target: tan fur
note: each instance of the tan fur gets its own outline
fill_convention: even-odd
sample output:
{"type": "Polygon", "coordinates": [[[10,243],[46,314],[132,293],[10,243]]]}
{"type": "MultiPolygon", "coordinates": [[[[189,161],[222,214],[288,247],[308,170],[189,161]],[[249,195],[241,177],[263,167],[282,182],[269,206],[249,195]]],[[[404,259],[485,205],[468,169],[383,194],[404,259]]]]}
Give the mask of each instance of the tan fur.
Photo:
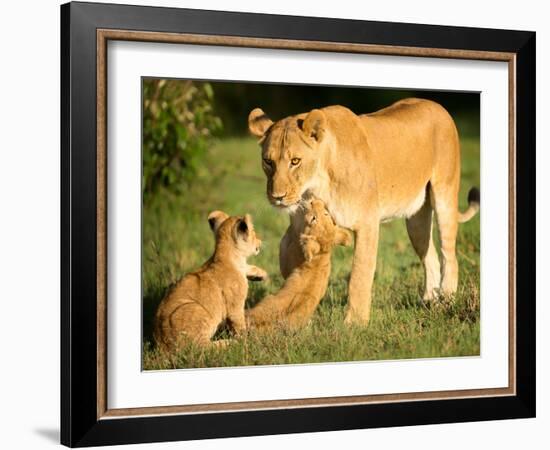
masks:
{"type": "Polygon", "coordinates": [[[257,305],[246,312],[247,322],[250,328],[265,328],[286,327],[294,329],[304,326],[308,323],[317,306],[326,292],[331,268],[331,253],[333,245],[351,245],[352,237],[348,231],[335,225],[325,207],[323,202],[317,199],[313,199],[304,203],[303,210],[304,225],[300,239],[300,245],[304,259],[286,280],[280,291],[261,300],[257,305]]]}
{"type": "Polygon", "coordinates": [[[230,217],[221,211],[215,211],[210,214],[208,219],[216,240],[214,255],[198,270],[184,276],[160,303],[155,316],[154,338],[158,346],[165,350],[177,350],[180,345],[192,342],[202,346],[210,344],[212,337],[221,323],[227,320],[236,333],[243,333],[246,328],[244,312],[244,305],[248,290],[247,276],[259,279],[267,277],[265,271],[254,266],[248,266],[246,258],[259,252],[261,241],[256,235],[249,215],[242,217],[234,216],[230,217]]]}
{"type": "Polygon", "coordinates": [[[291,223],[280,244],[280,265],[283,276],[287,276],[304,260],[298,243],[302,219],[295,205],[304,195],[313,194],[324,202],[338,225],[354,230],[356,236],[354,256],[349,288],[347,322],[367,323],[370,317],[371,293],[375,269],[380,222],[400,217],[407,218],[407,228],[412,244],[424,265],[426,277],[424,296],[426,300],[434,299],[440,290],[445,294],[452,294],[457,290],[458,270],[455,249],[458,222],[468,220],[479,208],[479,200],[472,200],[469,210],[462,214],[458,211],[458,195],[460,179],[460,152],[458,134],[453,120],[444,108],[435,102],[419,99],[405,99],[372,114],[357,115],[343,106],[332,106],[272,122],[258,107],[249,114],[249,130],[261,139],[263,167],[267,177],[267,196],[271,203],[290,212],[291,223]],[[441,283],[439,262],[432,238],[432,213],[434,209],[437,216],[442,245],[443,266],[441,283]]]}

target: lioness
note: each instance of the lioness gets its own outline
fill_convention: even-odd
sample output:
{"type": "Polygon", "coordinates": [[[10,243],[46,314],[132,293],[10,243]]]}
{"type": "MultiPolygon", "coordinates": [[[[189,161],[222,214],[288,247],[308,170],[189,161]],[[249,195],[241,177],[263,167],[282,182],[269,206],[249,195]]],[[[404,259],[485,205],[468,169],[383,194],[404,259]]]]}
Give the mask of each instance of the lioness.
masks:
{"type": "Polygon", "coordinates": [[[323,202],[315,198],[302,203],[304,224],[300,238],[301,250],[305,260],[294,269],[292,273],[286,280],[281,290],[272,295],[268,295],[252,308],[246,311],[246,316],[248,327],[257,329],[278,327],[299,328],[307,324],[326,291],[331,269],[331,253],[334,245],[351,245],[352,237],[349,231],[335,225],[323,202]]]}
{"type": "Polygon", "coordinates": [[[458,211],[458,196],[460,180],[460,150],[458,134],[454,121],[443,107],[432,101],[409,98],[371,114],[357,115],[343,106],[332,106],[285,118],[274,123],[258,107],[249,114],[248,123],[251,134],[261,138],[262,166],[267,178],[267,195],[270,202],[277,207],[286,209],[290,214],[290,224],[280,243],[280,269],[285,278],[303,259],[299,243],[300,210],[295,207],[305,193],[309,192],[323,201],[338,225],[355,231],[355,248],[349,288],[349,296],[346,322],[368,323],[370,316],[371,292],[375,269],[380,222],[399,217],[406,218],[408,234],[415,250],[423,264],[425,273],[424,300],[433,300],[439,292],[452,295],[457,289],[458,267],[455,251],[458,223],[468,221],[479,209],[479,191],[472,189],[468,197],[469,206],[465,214],[458,211]],[[438,256],[432,240],[432,210],[437,214],[443,260],[442,281],[438,256]]]}
{"type": "Polygon", "coordinates": [[[221,323],[227,320],[237,334],[246,330],[244,306],[248,291],[248,278],[261,279],[268,277],[264,270],[247,264],[246,260],[250,255],[258,255],[262,241],[256,236],[250,215],[230,217],[222,211],[213,211],[207,218],[216,240],[214,255],[198,270],[183,277],[160,303],[155,316],[154,338],[157,346],[165,350],[177,350],[180,345],[191,341],[198,345],[203,346],[210,344],[212,337],[221,323]]]}

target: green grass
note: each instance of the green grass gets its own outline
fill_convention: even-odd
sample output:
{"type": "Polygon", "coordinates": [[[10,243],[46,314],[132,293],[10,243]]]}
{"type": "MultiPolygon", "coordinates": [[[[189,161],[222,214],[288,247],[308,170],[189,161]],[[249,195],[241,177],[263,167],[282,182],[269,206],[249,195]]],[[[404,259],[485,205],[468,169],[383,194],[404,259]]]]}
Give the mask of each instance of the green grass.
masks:
{"type": "MultiPolygon", "coordinates": [[[[306,363],[479,355],[480,324],[479,315],[479,215],[469,222],[460,226],[457,247],[460,268],[459,289],[454,301],[428,308],[420,300],[423,278],[422,267],[409,242],[403,220],[382,224],[374,287],[371,320],[368,327],[346,327],[343,322],[352,254],[352,249],[337,248],[332,255],[333,266],[329,287],[309,326],[296,332],[277,331],[270,334],[250,334],[221,349],[201,350],[190,347],[174,355],[162,354],[155,349],[151,339],[152,322],[155,309],[169,287],[186,273],[197,268],[212,254],[214,243],[206,218],[210,211],[220,209],[230,214],[251,213],[256,229],[263,241],[262,253],[249,261],[267,270],[270,275],[270,281],[250,284],[247,306],[254,304],[268,293],[277,292],[283,281],[278,270],[278,244],[288,224],[288,216],[269,206],[265,196],[265,178],[260,166],[259,148],[252,138],[234,138],[221,141],[212,149],[193,184],[183,196],[174,196],[166,192],[160,194],[143,209],[143,369],[153,369],[306,363]]],[[[462,139],[462,175],[460,199],[461,210],[465,208],[467,192],[471,186],[479,186],[479,139],[462,139]]],[[[223,337],[228,333],[222,330],[219,335],[223,337]]]]}

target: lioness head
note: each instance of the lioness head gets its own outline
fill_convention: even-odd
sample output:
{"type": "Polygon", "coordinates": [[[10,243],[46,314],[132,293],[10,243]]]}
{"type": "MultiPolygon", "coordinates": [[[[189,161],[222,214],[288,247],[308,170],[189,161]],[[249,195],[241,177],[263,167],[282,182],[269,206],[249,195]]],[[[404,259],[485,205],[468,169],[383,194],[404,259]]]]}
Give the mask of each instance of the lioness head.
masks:
{"type": "Polygon", "coordinates": [[[330,252],[334,245],[350,245],[352,241],[352,236],[349,231],[336,225],[326,208],[324,203],[318,199],[314,198],[303,202],[302,206],[304,209],[304,228],[300,240],[305,259],[309,261],[316,254],[323,252],[330,252]]]}
{"type": "Polygon", "coordinates": [[[209,225],[215,236],[216,240],[216,247],[223,245],[229,245],[235,248],[240,256],[248,257],[259,253],[262,242],[256,234],[254,229],[251,216],[247,214],[244,216],[229,216],[222,211],[214,211],[209,214],[208,219],[209,225]]]}
{"type": "Polygon", "coordinates": [[[318,169],[319,161],[319,151],[326,134],[326,117],[321,110],[315,109],[308,113],[289,117],[273,123],[259,107],[249,113],[248,123],[251,134],[261,138],[260,142],[262,149],[262,166],[267,178],[267,197],[271,204],[281,208],[296,209],[303,195],[311,186],[318,169]]]}

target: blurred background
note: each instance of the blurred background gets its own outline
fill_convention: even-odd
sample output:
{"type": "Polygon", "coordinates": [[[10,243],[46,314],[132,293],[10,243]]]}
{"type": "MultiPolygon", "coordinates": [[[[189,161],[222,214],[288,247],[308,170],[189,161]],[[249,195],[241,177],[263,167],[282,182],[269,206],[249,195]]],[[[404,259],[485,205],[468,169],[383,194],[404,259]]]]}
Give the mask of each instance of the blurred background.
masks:
{"type": "Polygon", "coordinates": [[[405,97],[419,97],[433,100],[443,105],[454,118],[462,136],[479,136],[479,93],[402,90],[354,87],[338,87],[231,82],[208,82],[185,80],[143,79],[144,120],[143,151],[143,186],[146,197],[159,186],[182,187],[181,182],[187,182],[192,179],[198,165],[216,138],[247,137],[247,119],[249,112],[256,107],[261,107],[273,121],[295,114],[326,106],[338,104],[348,107],[357,114],[373,112],[405,97]]]}
{"type": "Polygon", "coordinates": [[[263,240],[262,253],[249,261],[267,270],[271,279],[263,283],[251,283],[247,305],[253,305],[267,294],[276,292],[282,284],[278,266],[278,244],[288,224],[288,215],[271,207],[265,197],[266,179],[261,167],[261,155],[257,139],[248,135],[246,118],[253,108],[260,107],[275,121],[287,116],[335,104],[346,106],[358,114],[373,112],[403,98],[418,97],[436,100],[448,110],[457,124],[461,141],[462,161],[460,207],[465,210],[468,189],[479,184],[479,135],[480,101],[478,93],[420,91],[385,89],[153,79],[143,79],[143,248],[142,261],[144,350],[143,367],[147,369],[258,364],[273,364],[469,355],[479,355],[479,216],[460,227],[457,245],[460,268],[460,286],[457,301],[446,309],[428,310],[419,300],[423,282],[423,270],[410,244],[403,219],[382,224],[375,282],[372,321],[367,329],[354,331],[341,327],[347,296],[347,287],[352,255],[352,248],[334,249],[332,273],[328,291],[317,312],[312,326],[292,336],[275,336],[272,341],[233,345],[221,354],[187,353],[167,361],[151,347],[151,325],[156,307],[167,291],[181,276],[200,267],[213,253],[214,240],[207,222],[208,212],[221,209],[231,215],[251,214],[257,231],[263,240]]]}

